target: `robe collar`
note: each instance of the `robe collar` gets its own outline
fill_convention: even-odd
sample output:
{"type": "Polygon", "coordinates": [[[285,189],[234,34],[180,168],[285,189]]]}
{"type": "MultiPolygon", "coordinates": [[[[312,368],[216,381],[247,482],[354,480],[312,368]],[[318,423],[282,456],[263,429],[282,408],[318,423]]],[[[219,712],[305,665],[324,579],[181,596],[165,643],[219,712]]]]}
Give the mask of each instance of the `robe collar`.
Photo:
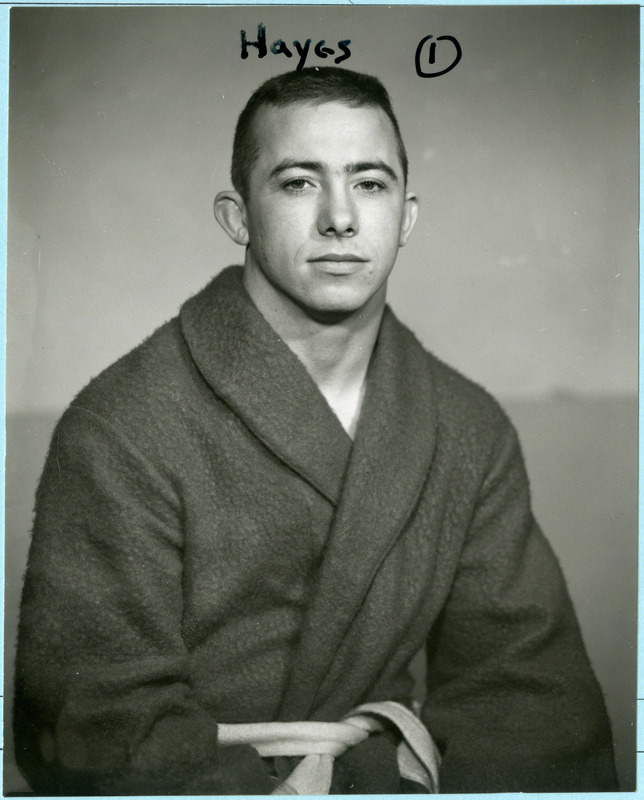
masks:
{"type": "Polygon", "coordinates": [[[310,719],[323,701],[323,682],[339,649],[367,596],[375,575],[415,509],[426,480],[435,450],[436,418],[431,360],[415,338],[386,307],[367,376],[367,385],[354,445],[301,362],[261,316],[243,287],[241,268],[230,268],[219,275],[206,289],[183,305],[180,322],[194,361],[213,390],[238,415],[260,440],[279,458],[337,506],[321,566],[304,622],[280,713],[280,719],[310,719]]]}
{"type": "Polygon", "coordinates": [[[335,505],[340,501],[343,479],[352,446],[351,440],[300,360],[279,337],[257,309],[243,286],[241,267],[232,267],[223,271],[203,290],[184,304],[180,314],[182,330],[195,364],[211,388],[273,453],[335,505]]]}

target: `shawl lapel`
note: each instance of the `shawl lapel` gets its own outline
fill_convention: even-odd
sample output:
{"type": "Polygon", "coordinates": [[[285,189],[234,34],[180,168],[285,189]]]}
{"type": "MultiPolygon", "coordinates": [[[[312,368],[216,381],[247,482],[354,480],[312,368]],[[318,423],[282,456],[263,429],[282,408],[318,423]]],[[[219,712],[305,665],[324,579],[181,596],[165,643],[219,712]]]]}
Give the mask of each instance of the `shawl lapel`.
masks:
{"type": "Polygon", "coordinates": [[[201,292],[185,303],[180,312],[181,327],[193,360],[202,376],[219,398],[224,401],[257,437],[277,456],[336,506],[341,496],[343,481],[352,446],[351,440],[303,365],[259,313],[243,287],[241,267],[232,267],[223,271],[201,292]]]}
{"type": "Polygon", "coordinates": [[[316,710],[316,696],[340,645],[365,599],[376,572],[400,534],[415,506],[427,477],[435,446],[436,413],[432,401],[432,380],[427,355],[412,334],[398,322],[391,311],[386,308],[368,376],[367,390],[340,504],[336,513],[316,588],[305,621],[289,684],[282,702],[280,719],[311,719],[316,710]]]}

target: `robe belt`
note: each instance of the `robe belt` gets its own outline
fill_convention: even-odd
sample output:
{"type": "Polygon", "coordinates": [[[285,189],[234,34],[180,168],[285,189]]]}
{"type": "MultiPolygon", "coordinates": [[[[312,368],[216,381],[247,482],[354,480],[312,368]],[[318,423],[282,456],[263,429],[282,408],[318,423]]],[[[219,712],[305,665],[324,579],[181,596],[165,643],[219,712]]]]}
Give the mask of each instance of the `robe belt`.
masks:
{"type": "Polygon", "coordinates": [[[440,762],[440,754],[428,731],[416,716],[400,703],[389,701],[362,704],[355,708],[339,722],[271,722],[240,724],[219,724],[218,729],[218,742],[220,746],[239,744],[252,745],[262,757],[283,756],[305,756],[289,776],[271,794],[321,795],[330,793],[334,759],[350,748],[367,739],[370,734],[385,729],[380,720],[385,719],[394,724],[403,738],[397,748],[397,760],[401,777],[420,783],[431,793],[438,793],[438,769],[440,762]]]}

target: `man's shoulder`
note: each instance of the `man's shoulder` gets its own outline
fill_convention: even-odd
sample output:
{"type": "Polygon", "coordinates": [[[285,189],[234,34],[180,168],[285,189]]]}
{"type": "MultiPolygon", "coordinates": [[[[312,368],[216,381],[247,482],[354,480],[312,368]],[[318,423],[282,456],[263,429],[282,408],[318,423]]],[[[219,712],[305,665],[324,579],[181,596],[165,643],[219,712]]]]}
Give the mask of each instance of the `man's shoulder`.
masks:
{"type": "Polygon", "coordinates": [[[504,424],[508,421],[505,412],[495,397],[484,387],[455,368],[449,365],[430,352],[427,352],[427,357],[430,361],[434,372],[437,398],[442,413],[450,417],[459,418],[475,419],[485,424],[504,424]]]}
{"type": "Polygon", "coordinates": [[[200,369],[199,359],[194,357],[197,345],[206,350],[215,346],[217,338],[225,334],[226,300],[240,293],[239,268],[228,268],[219,273],[202,289],[182,304],[178,314],[158,328],[142,342],[94,377],[74,398],[61,419],[58,430],[70,435],[84,436],[88,422],[110,426],[136,442],[165,441],[183,427],[200,425],[208,411],[212,412],[213,394],[200,369]]]}
{"type": "Polygon", "coordinates": [[[153,421],[167,416],[181,399],[186,383],[189,379],[190,361],[186,346],[181,334],[178,316],[162,325],[141,343],[122,356],[92,379],[73,399],[62,419],[73,418],[81,414],[99,417],[112,425],[144,429],[153,421]]]}
{"type": "Polygon", "coordinates": [[[225,294],[229,284],[235,282],[236,270],[227,269],[211,280],[206,286],[183,302],[177,315],[157,328],[151,335],[92,379],[72,401],[71,408],[83,408],[110,418],[130,413],[158,415],[169,405],[173,407],[185,402],[186,394],[193,393],[198,373],[191,350],[191,336],[186,334],[186,316],[212,346],[214,337],[222,334],[214,319],[205,319],[204,311],[218,294],[225,294]]]}
{"type": "Polygon", "coordinates": [[[494,433],[511,425],[506,413],[494,396],[484,387],[444,361],[419,341],[415,334],[389,311],[406,349],[415,355],[410,363],[422,366],[429,377],[430,396],[427,397],[427,402],[432,404],[436,411],[437,425],[459,431],[471,430],[494,433]]]}

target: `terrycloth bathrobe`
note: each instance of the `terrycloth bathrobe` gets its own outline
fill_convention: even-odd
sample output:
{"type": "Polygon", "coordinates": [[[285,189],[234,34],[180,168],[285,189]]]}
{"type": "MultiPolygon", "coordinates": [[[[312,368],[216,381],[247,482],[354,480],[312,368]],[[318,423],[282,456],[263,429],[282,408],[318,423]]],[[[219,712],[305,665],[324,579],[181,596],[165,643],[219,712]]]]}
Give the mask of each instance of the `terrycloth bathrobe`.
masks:
{"type": "Polygon", "coordinates": [[[230,268],[184,305],[179,315],[90,383],[75,399],[56,428],[40,485],[20,619],[15,713],[16,753],[19,765],[38,793],[243,793],[271,791],[266,764],[250,746],[217,747],[217,723],[308,720],[335,721],[361,702],[408,698],[412,690],[406,667],[420,648],[427,647],[427,697],[421,716],[442,752],[441,791],[614,790],[615,781],[610,730],[601,692],[591,670],[559,567],[531,514],[528,484],[515,432],[500,407],[481,389],[427,353],[387,308],[368,372],[366,394],[354,443],[350,439],[301,363],[262,318],[243,288],[240,268],[230,268]]]}

